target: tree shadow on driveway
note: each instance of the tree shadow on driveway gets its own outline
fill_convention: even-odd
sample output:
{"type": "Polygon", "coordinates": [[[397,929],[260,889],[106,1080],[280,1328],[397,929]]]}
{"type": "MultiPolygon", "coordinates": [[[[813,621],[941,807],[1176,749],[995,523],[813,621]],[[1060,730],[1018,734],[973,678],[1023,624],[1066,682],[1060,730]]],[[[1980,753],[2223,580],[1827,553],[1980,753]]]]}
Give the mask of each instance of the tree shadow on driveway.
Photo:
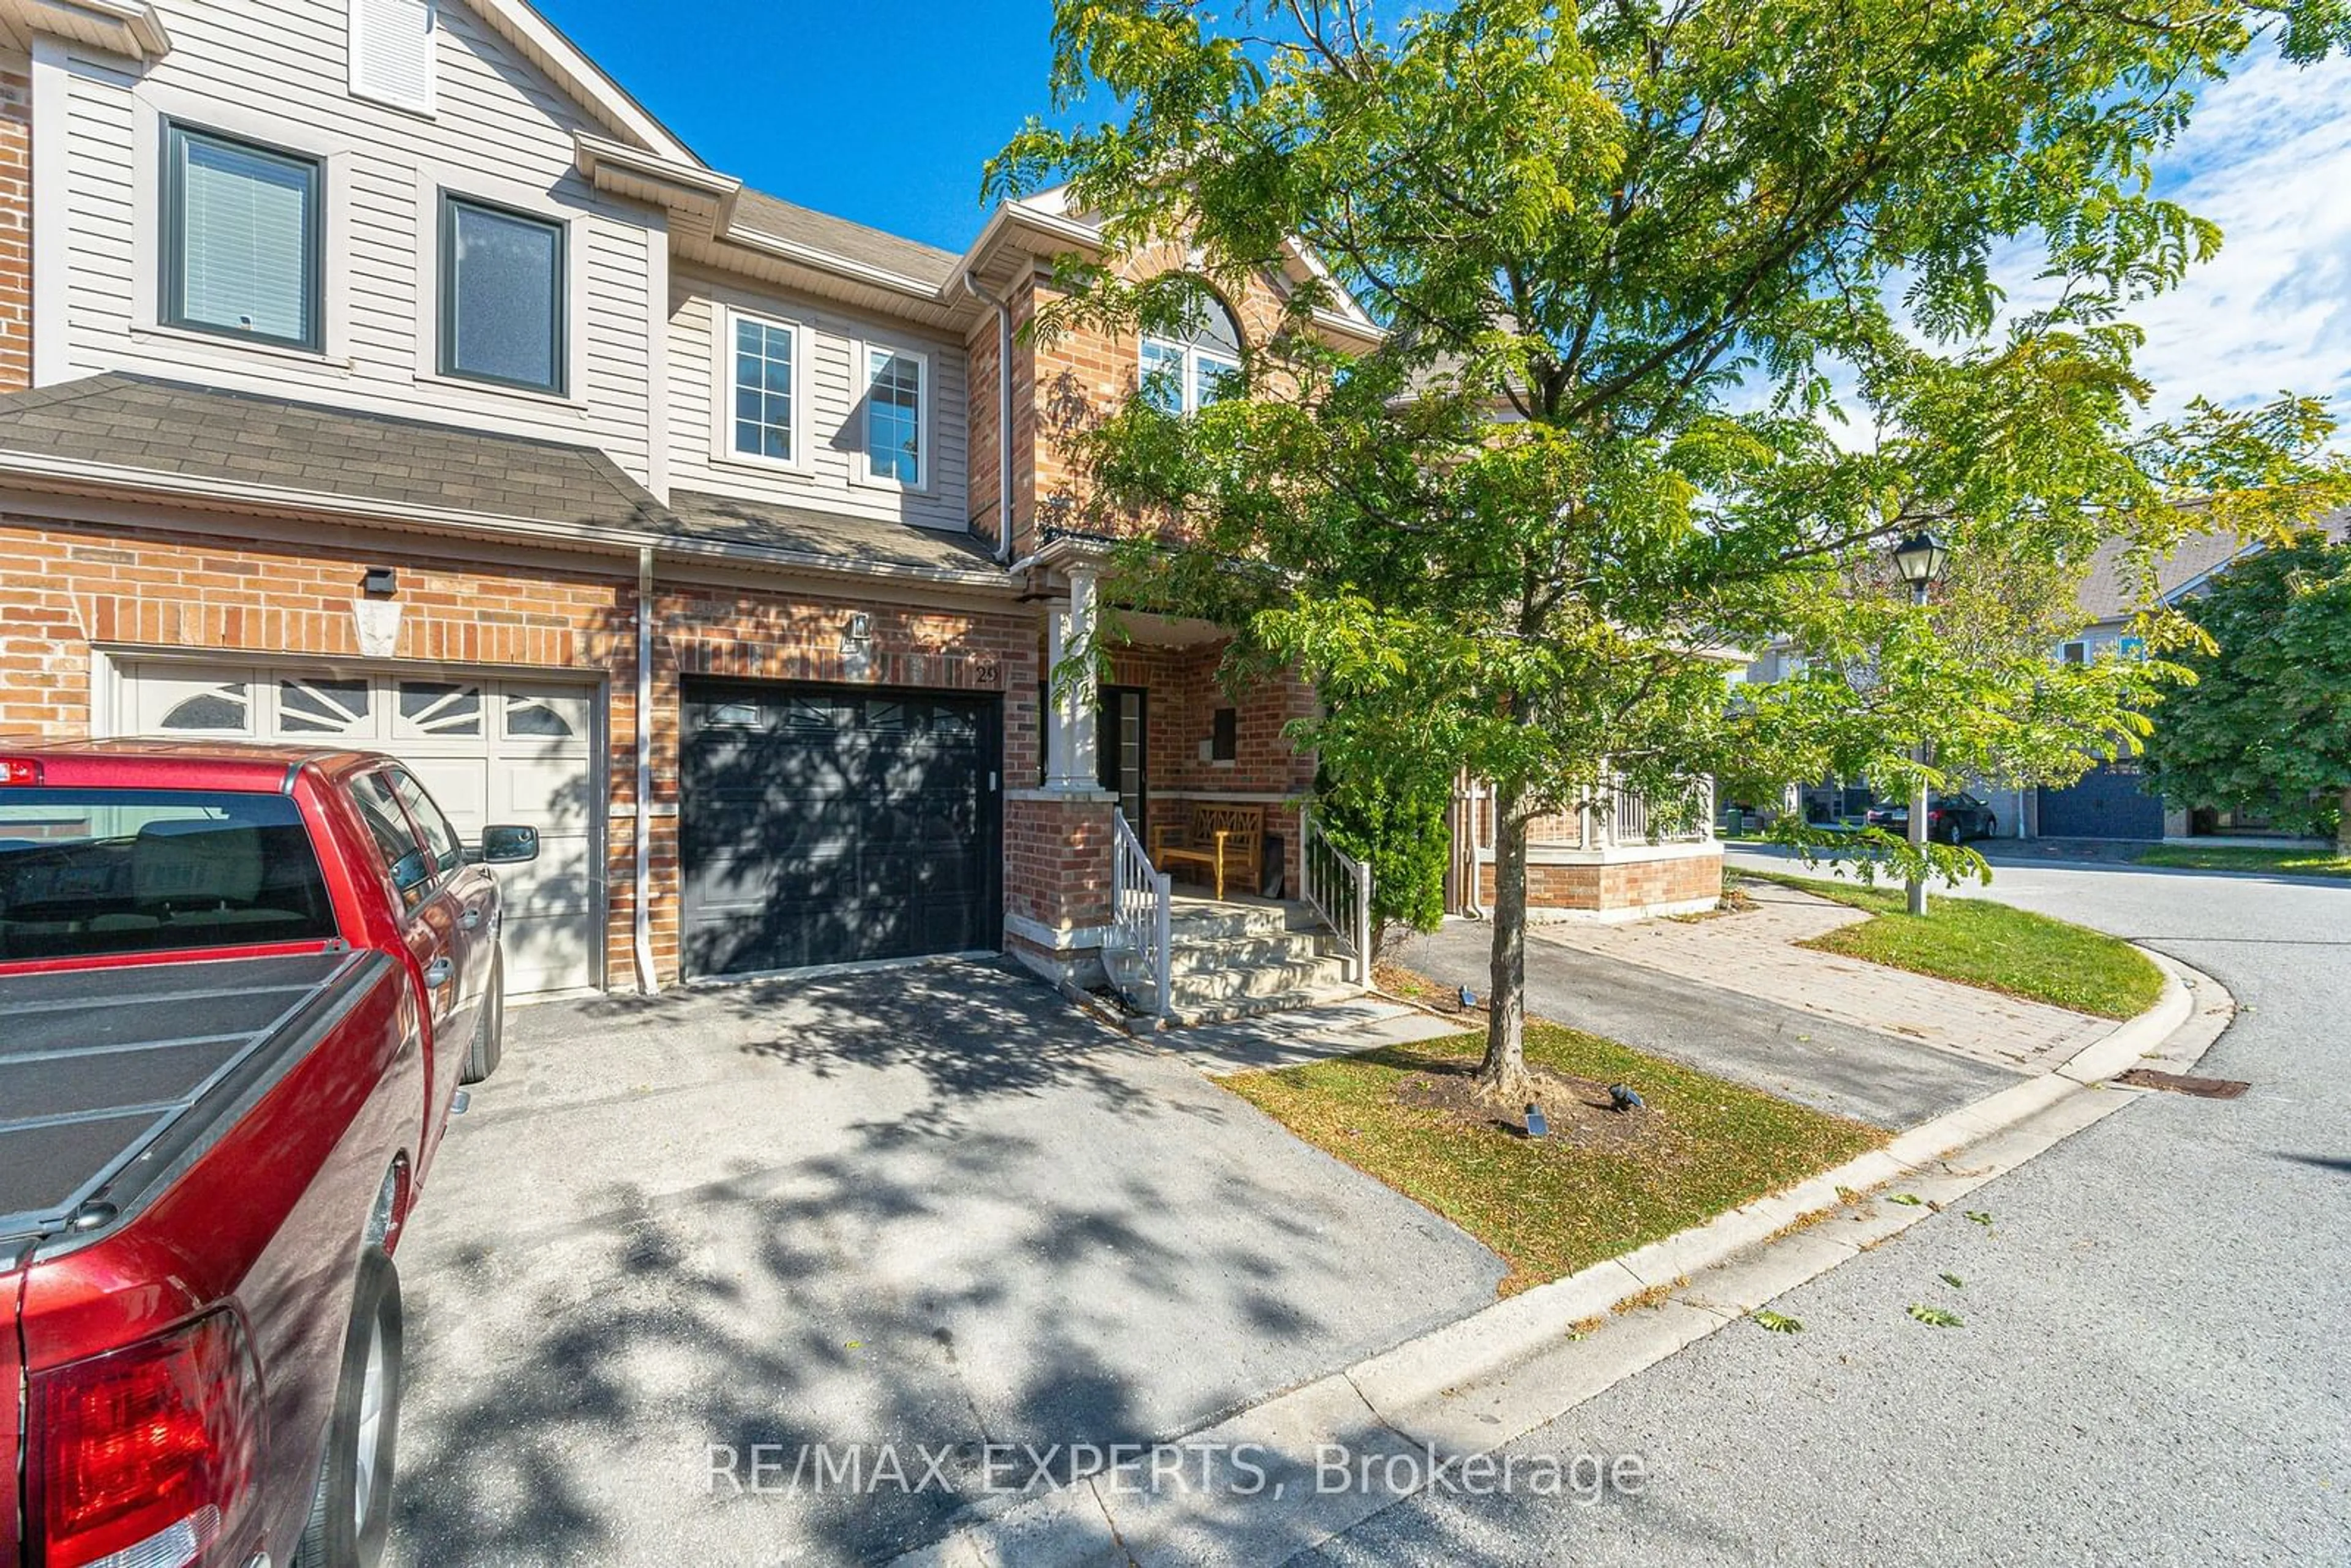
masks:
{"type": "Polygon", "coordinates": [[[395,1558],[408,1564],[870,1563],[935,1539],[986,1490],[982,1445],[1141,1442],[1168,1437],[1491,1301],[1500,1262],[1426,1211],[1302,1145],[1180,1063],[1074,1016],[1050,992],[987,965],[962,964],[518,1011],[507,1064],[450,1136],[399,1259],[412,1317],[395,1558]],[[944,1452],[945,1485],[818,1490],[799,1452],[811,1444],[896,1444],[909,1486],[944,1452]]]}

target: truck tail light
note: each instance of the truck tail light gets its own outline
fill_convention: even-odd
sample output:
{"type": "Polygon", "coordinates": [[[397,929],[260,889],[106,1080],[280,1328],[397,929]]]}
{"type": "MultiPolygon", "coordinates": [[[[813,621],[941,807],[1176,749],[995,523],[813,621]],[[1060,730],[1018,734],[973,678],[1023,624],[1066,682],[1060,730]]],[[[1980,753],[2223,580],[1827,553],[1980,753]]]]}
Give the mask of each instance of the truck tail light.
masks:
{"type": "Polygon", "coordinates": [[[257,1373],[235,1316],[225,1310],[130,1348],[32,1375],[28,1381],[27,1521],[34,1542],[28,1562],[37,1568],[188,1568],[244,1562],[254,1511],[262,1410],[257,1373]]]}
{"type": "Polygon", "coordinates": [[[35,759],[17,758],[0,758],[0,787],[14,786],[24,787],[37,786],[41,782],[42,771],[40,763],[35,759]]]}

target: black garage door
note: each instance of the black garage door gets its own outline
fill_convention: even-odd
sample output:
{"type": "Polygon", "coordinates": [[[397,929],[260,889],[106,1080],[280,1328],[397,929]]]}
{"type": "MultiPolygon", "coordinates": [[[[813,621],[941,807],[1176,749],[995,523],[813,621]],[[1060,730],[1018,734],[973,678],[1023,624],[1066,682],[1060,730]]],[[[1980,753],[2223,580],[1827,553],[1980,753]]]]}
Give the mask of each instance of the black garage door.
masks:
{"type": "Polygon", "coordinates": [[[2137,762],[2103,764],[2066,789],[2042,788],[2039,792],[2039,834],[2045,838],[2071,837],[2158,841],[2164,835],[2164,808],[2160,798],[2143,791],[2144,777],[2137,762]]]}
{"type": "Polygon", "coordinates": [[[998,947],[999,712],[994,699],[848,688],[687,682],[684,689],[681,746],[684,965],[688,975],[717,975],[998,947]]]}

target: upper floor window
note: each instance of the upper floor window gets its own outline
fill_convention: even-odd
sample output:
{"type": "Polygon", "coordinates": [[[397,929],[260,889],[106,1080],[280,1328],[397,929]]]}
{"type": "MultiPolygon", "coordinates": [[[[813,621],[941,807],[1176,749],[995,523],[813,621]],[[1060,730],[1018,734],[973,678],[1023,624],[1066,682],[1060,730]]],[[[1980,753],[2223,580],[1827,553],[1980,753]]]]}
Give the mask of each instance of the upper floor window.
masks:
{"type": "Polygon", "coordinates": [[[319,162],[176,124],[169,129],[166,153],[162,320],[170,325],[316,350],[319,342],[322,261],[319,162]]]}
{"type": "Polygon", "coordinates": [[[1213,298],[1202,298],[1189,330],[1177,337],[1146,334],[1141,343],[1141,384],[1144,396],[1155,407],[1173,415],[1191,413],[1217,400],[1227,379],[1238,372],[1239,362],[1239,335],[1230,313],[1213,298]]]}
{"type": "Polygon", "coordinates": [[[866,475],[870,478],[919,489],[925,483],[926,457],[924,440],[927,362],[922,355],[878,347],[866,350],[866,475]]]}
{"type": "Polygon", "coordinates": [[[730,374],[726,385],[730,397],[732,430],[728,452],[737,456],[793,464],[799,459],[795,431],[797,406],[796,373],[800,347],[797,327],[731,311],[725,318],[731,323],[730,374]]]}
{"type": "Polygon", "coordinates": [[[565,374],[565,232],[561,222],[526,215],[459,197],[444,195],[441,218],[439,362],[440,373],[538,391],[563,392],[565,374]]]}

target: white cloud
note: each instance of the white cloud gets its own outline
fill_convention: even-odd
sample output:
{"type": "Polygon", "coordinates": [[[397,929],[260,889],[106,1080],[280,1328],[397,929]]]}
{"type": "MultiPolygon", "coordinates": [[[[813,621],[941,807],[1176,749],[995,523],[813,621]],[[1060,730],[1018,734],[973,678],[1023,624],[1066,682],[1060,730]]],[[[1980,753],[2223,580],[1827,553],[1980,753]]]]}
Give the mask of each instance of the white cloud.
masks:
{"type": "Polygon", "coordinates": [[[2334,396],[2339,415],[2351,422],[2351,60],[2335,58],[2304,68],[2262,55],[2230,80],[2206,89],[2187,131],[2157,162],[2157,193],[2218,224],[2225,235],[2220,256],[2192,271],[2179,289],[2134,307],[2129,316],[2149,333],[2137,364],[2156,389],[2153,414],[2172,413],[2195,394],[2238,407],[2269,400],[2283,391],[2334,396]]]}

